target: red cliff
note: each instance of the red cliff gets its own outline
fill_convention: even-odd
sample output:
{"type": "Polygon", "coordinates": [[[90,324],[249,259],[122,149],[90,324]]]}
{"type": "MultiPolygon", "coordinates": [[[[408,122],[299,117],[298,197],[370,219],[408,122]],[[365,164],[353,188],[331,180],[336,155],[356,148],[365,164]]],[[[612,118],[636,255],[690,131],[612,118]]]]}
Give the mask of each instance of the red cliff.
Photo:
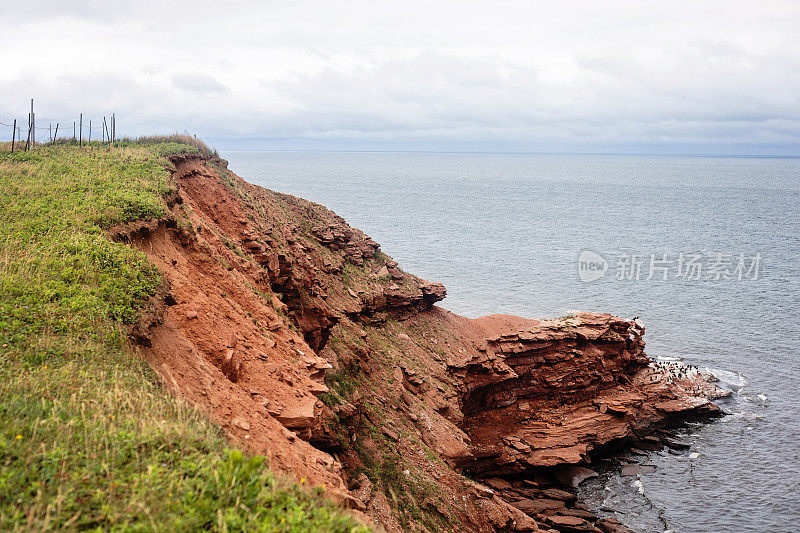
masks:
{"type": "Polygon", "coordinates": [[[645,352],[641,323],[604,314],[581,313],[552,320],[532,320],[496,314],[471,321],[433,305],[445,297],[445,288],[404,272],[373,240],[321,205],[248,184],[227,170],[223,161],[186,156],[174,160],[173,178],[180,193],[169,200],[171,217],[115,230],[111,238],[126,240],[146,253],[165,275],[163,295],[134,333],[143,355],[169,386],[220,424],[233,442],[253,452],[269,455],[273,469],[324,488],[367,519],[390,530],[515,531],[625,531],[624,527],[580,507],[568,486],[597,455],[630,444],[652,450],[668,441],[652,437],[660,429],[687,416],[715,415],[719,410],[709,399],[719,393],[706,375],[651,367],[645,352]]]}

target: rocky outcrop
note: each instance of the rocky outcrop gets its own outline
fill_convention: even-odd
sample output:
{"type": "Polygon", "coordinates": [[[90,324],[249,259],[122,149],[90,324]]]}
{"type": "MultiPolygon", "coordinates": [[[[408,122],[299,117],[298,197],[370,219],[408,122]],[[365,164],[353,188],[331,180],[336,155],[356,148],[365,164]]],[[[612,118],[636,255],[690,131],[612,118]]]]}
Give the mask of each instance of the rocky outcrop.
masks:
{"type": "Polygon", "coordinates": [[[530,323],[524,328],[489,337],[478,347],[479,355],[454,370],[464,379],[462,407],[466,417],[463,426],[473,441],[473,457],[461,464],[477,475],[511,475],[561,465],[590,463],[593,453],[630,441],[676,419],[691,416],[713,416],[719,413],[718,407],[710,401],[710,376],[696,372],[677,383],[650,366],[651,360],[644,354],[643,325],[636,321],[623,319],[604,314],[581,313],[560,319],[530,323]]]}
{"type": "Polygon", "coordinates": [[[342,218],[323,207],[291,196],[275,193],[247,184],[231,174],[223,171],[219,182],[201,159],[181,156],[174,160],[176,167],[174,174],[183,198],[196,207],[195,213],[215,226],[222,243],[239,256],[251,260],[262,269],[261,285],[268,284],[302,332],[307,343],[317,352],[324,348],[332,328],[345,313],[379,323],[389,317],[404,318],[425,310],[444,298],[446,293],[444,285],[428,282],[401,271],[396,263],[380,252],[380,246],[361,231],[350,227],[342,218]],[[345,291],[339,277],[343,271],[350,286],[345,291]],[[297,221],[313,225],[309,231],[302,230],[297,221]]]}
{"type": "Polygon", "coordinates": [[[327,220],[311,229],[312,234],[324,245],[334,251],[343,251],[345,259],[358,266],[363,266],[365,261],[373,258],[379,249],[379,245],[360,231],[352,228],[346,223],[344,219],[332,213],[327,220]]]}
{"type": "Polygon", "coordinates": [[[433,305],[447,295],[444,287],[403,271],[372,239],[320,205],[250,185],[225,169],[223,163],[185,154],[173,160],[176,192],[168,200],[168,217],[111,231],[109,235],[138,247],[163,272],[165,283],[160,300],[132,333],[143,355],[168,385],[219,423],[233,442],[253,452],[268,455],[273,469],[320,486],[386,530],[531,531],[626,531],[622,525],[596,515],[578,503],[571,489],[594,472],[589,469],[598,454],[629,444],[646,451],[665,445],[678,451],[685,444],[658,432],[666,425],[689,416],[709,416],[719,411],[710,400],[719,393],[707,376],[692,370],[653,364],[645,354],[642,323],[605,314],[579,313],[553,320],[530,320],[501,314],[468,320],[433,305]]]}
{"type": "Polygon", "coordinates": [[[529,411],[543,407],[576,403],[596,395],[600,391],[614,384],[648,362],[644,353],[643,326],[636,322],[611,316],[585,313],[552,321],[540,321],[531,327],[486,338],[478,347],[479,355],[467,362],[463,370],[455,369],[463,375],[464,387],[463,410],[468,415],[518,404],[523,400],[529,411]]]}

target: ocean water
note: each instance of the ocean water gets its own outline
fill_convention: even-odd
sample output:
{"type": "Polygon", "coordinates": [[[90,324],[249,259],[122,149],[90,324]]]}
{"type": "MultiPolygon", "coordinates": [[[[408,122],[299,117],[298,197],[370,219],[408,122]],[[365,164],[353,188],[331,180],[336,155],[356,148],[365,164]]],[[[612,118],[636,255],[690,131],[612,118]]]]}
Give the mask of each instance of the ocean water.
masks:
{"type": "Polygon", "coordinates": [[[470,318],[499,312],[531,317],[555,317],[576,309],[639,317],[646,325],[647,352],[652,356],[673,357],[714,371],[733,396],[719,403],[729,415],[713,423],[686,426],[684,432],[693,449],[684,454],[654,453],[647,460],[657,470],[631,479],[609,471],[581,490],[596,508],[615,509],[617,518],[640,532],[792,532],[800,530],[800,181],[800,159],[758,158],[381,153],[227,152],[230,168],[253,183],[322,203],[374,238],[406,270],[446,285],[449,295],[440,305],[470,318]],[[578,258],[585,249],[583,279],[588,277],[589,261],[607,271],[595,281],[581,281],[578,258]]]}

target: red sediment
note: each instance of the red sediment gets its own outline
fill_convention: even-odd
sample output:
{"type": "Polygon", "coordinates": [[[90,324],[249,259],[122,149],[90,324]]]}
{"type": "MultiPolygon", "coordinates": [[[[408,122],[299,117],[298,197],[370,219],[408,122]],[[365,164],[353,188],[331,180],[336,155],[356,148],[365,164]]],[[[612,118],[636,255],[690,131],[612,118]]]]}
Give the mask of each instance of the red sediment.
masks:
{"type": "Polygon", "coordinates": [[[423,513],[470,531],[535,531],[539,529],[623,531],[622,526],[577,508],[557,477],[586,475],[570,467],[589,464],[593,455],[623,442],[639,442],[654,429],[685,416],[712,415],[719,411],[709,398],[716,394],[706,375],[671,381],[648,366],[640,323],[603,314],[585,313],[553,320],[532,320],[500,314],[469,320],[432,305],[445,297],[445,288],[402,271],[373,240],[321,205],[250,185],[228,171],[195,155],[173,160],[178,196],[169,199],[171,215],[163,220],[114,229],[111,234],[143,251],[165,276],[165,290],[161,302],[134,331],[143,356],[170,387],[224,428],[231,442],[252,452],[267,455],[274,470],[322,486],[390,531],[403,528],[401,505],[363,474],[365,450],[379,459],[393,456],[418,486],[436,486],[416,503],[423,513]],[[317,397],[328,390],[323,378],[330,371],[358,376],[330,408],[317,397]]]}

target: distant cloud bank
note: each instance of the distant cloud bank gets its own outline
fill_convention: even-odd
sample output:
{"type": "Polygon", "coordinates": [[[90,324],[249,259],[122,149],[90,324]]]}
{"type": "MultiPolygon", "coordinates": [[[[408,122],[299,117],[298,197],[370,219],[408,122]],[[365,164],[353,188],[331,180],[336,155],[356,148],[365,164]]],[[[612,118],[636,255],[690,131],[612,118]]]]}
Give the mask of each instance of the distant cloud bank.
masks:
{"type": "Polygon", "coordinates": [[[36,98],[38,124],[73,121],[79,112],[97,118],[115,111],[121,133],[133,135],[189,130],[227,149],[400,149],[429,150],[800,154],[800,3],[791,1],[609,2],[450,2],[363,3],[183,2],[66,2],[47,0],[29,4],[3,1],[4,61],[0,76],[0,122],[25,118],[30,97],[36,98]]]}

